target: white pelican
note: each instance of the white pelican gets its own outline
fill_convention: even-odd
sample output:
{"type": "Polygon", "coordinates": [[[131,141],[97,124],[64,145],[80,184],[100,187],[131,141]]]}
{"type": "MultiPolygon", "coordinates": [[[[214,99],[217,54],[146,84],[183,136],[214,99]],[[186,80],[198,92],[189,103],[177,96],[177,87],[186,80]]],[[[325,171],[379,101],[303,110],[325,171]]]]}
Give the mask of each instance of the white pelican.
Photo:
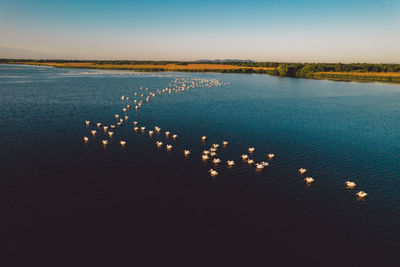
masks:
{"type": "Polygon", "coordinates": [[[126,141],[121,140],[120,143],[121,146],[125,146],[126,145],[126,141]]]}
{"type": "Polygon", "coordinates": [[[274,159],[275,155],[271,153],[269,155],[268,153],[268,158],[272,159],[273,157],[274,159]]]}
{"type": "Polygon", "coordinates": [[[141,129],[141,131],[145,131],[146,127],[142,126],[141,129]]]}
{"type": "Polygon", "coordinates": [[[97,123],[97,127],[100,127],[101,125],[101,123],[97,123]]]}
{"type": "Polygon", "coordinates": [[[96,130],[92,130],[91,132],[93,136],[96,135],[97,131],[96,130]]]}
{"type": "Polygon", "coordinates": [[[211,146],[215,149],[217,149],[219,146],[219,144],[214,144],[211,146]]]}
{"type": "Polygon", "coordinates": [[[359,191],[356,195],[361,198],[363,198],[367,196],[367,193],[363,191],[359,191]]]}
{"type": "Polygon", "coordinates": [[[303,180],[305,180],[307,184],[309,184],[313,182],[314,182],[314,178],[311,177],[307,177],[303,180]]]}
{"type": "Polygon", "coordinates": [[[256,169],[259,170],[263,169],[264,167],[264,165],[260,163],[257,163],[256,165],[256,169]]]}
{"type": "Polygon", "coordinates": [[[89,140],[89,138],[85,136],[86,137],[83,137],[84,142],[88,142],[89,140]]]}
{"type": "Polygon", "coordinates": [[[250,159],[248,159],[247,163],[250,164],[254,164],[254,160],[250,159]]]}
{"type": "Polygon", "coordinates": [[[201,139],[203,141],[204,141],[208,138],[206,136],[202,136],[201,139]]]}
{"type": "Polygon", "coordinates": [[[134,121],[133,124],[136,125],[139,123],[136,121],[134,121]]]}
{"type": "Polygon", "coordinates": [[[171,132],[167,131],[165,133],[166,137],[169,137],[170,133],[171,132]]]}
{"type": "Polygon", "coordinates": [[[159,141],[157,141],[156,144],[159,148],[160,147],[163,145],[163,142],[159,141]]]}
{"type": "Polygon", "coordinates": [[[128,110],[125,108],[122,109],[124,113],[125,112],[128,110]]]}
{"type": "Polygon", "coordinates": [[[175,139],[179,136],[177,134],[173,134],[172,137],[174,139],[175,139]]]}
{"type": "Polygon", "coordinates": [[[115,129],[115,125],[110,125],[111,130],[112,129],[115,129]]]}
{"type": "Polygon", "coordinates": [[[173,149],[172,148],[172,145],[166,145],[166,149],[169,150],[173,149]]]}
{"type": "Polygon", "coordinates": [[[131,107],[128,103],[127,108],[127,109],[131,109],[129,108],[131,107]]]}
{"type": "Polygon", "coordinates": [[[125,96],[121,96],[121,100],[124,100],[125,96]]]}
{"type": "Polygon", "coordinates": [[[156,126],[154,127],[156,132],[160,132],[161,130],[161,128],[156,126]]]}
{"type": "Polygon", "coordinates": [[[150,130],[148,132],[149,136],[152,136],[154,133],[154,131],[150,130]]]}
{"type": "Polygon", "coordinates": [[[138,110],[139,108],[139,106],[135,106],[135,110],[138,110]]]}
{"type": "Polygon", "coordinates": [[[356,185],[356,183],[351,181],[347,181],[345,182],[346,186],[346,187],[350,188],[354,188],[356,185]]]}
{"type": "Polygon", "coordinates": [[[126,97],[126,100],[129,100],[129,97],[126,97]]]}
{"type": "Polygon", "coordinates": [[[259,163],[261,164],[265,167],[269,166],[269,164],[270,163],[263,161],[259,163]]]}
{"type": "Polygon", "coordinates": [[[183,152],[185,156],[188,156],[190,153],[190,151],[188,150],[184,150],[183,152]]]}
{"type": "Polygon", "coordinates": [[[241,158],[244,160],[248,159],[248,155],[243,154],[242,153],[241,158]]]}
{"type": "Polygon", "coordinates": [[[215,152],[218,151],[214,148],[210,148],[210,152],[215,152]]]}
{"type": "Polygon", "coordinates": [[[303,174],[307,172],[308,171],[304,168],[301,168],[297,171],[301,174],[303,174]]]}
{"type": "Polygon", "coordinates": [[[210,152],[210,156],[214,157],[215,156],[218,154],[214,152],[210,152]]]}
{"type": "Polygon", "coordinates": [[[125,120],[128,120],[129,116],[125,115],[125,120]]]}
{"type": "Polygon", "coordinates": [[[135,130],[133,131],[138,131],[139,128],[137,127],[132,128],[135,130]]]}
{"type": "Polygon", "coordinates": [[[118,122],[117,124],[119,127],[122,123],[123,122],[118,122]]]}
{"type": "Polygon", "coordinates": [[[236,164],[235,163],[233,160],[228,160],[227,162],[228,166],[232,166],[236,164]]]}
{"type": "Polygon", "coordinates": [[[104,126],[103,128],[106,133],[108,129],[108,126],[104,126]]]}
{"type": "Polygon", "coordinates": [[[211,175],[211,176],[215,176],[218,175],[218,172],[212,169],[209,170],[209,171],[211,175]]]}
{"type": "Polygon", "coordinates": [[[214,158],[213,161],[214,164],[218,164],[222,161],[218,158],[214,158]]]}
{"type": "Polygon", "coordinates": [[[119,115],[117,114],[115,114],[115,118],[118,119],[119,117],[119,115]]]}
{"type": "Polygon", "coordinates": [[[222,141],[223,146],[227,146],[228,145],[228,141],[222,141]]]}
{"type": "Polygon", "coordinates": [[[102,140],[102,144],[105,145],[109,144],[108,143],[108,140],[102,140]]]}
{"type": "Polygon", "coordinates": [[[86,126],[89,126],[90,125],[90,121],[86,120],[85,122],[86,126]]]}
{"type": "Polygon", "coordinates": [[[251,153],[252,153],[256,150],[255,149],[254,147],[250,147],[249,149],[248,147],[248,152],[251,153]]]}
{"type": "Polygon", "coordinates": [[[202,155],[202,160],[208,160],[209,159],[208,155],[202,155]]]}
{"type": "Polygon", "coordinates": [[[109,131],[108,133],[109,137],[112,137],[114,133],[115,132],[109,131]]]}
{"type": "Polygon", "coordinates": [[[207,155],[211,152],[207,150],[203,150],[202,154],[203,152],[203,154],[207,155]]]}

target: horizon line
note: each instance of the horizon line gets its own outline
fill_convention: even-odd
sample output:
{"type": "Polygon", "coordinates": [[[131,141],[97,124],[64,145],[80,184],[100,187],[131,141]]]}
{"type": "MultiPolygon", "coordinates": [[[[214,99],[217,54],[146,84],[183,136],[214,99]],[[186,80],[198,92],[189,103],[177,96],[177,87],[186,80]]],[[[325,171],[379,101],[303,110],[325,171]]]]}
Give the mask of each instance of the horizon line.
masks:
{"type": "Polygon", "coordinates": [[[209,62],[218,63],[241,62],[266,63],[294,64],[381,64],[400,65],[400,63],[389,63],[381,62],[377,63],[365,62],[355,62],[345,63],[341,61],[332,62],[314,61],[315,62],[307,61],[261,61],[250,59],[207,59],[185,60],[170,60],[160,59],[156,60],[152,59],[76,59],[54,58],[6,58],[0,57],[0,60],[23,60],[40,61],[38,60],[45,61],[83,61],[87,62],[96,61],[136,61],[159,62],[188,62],[192,63],[209,62]]]}

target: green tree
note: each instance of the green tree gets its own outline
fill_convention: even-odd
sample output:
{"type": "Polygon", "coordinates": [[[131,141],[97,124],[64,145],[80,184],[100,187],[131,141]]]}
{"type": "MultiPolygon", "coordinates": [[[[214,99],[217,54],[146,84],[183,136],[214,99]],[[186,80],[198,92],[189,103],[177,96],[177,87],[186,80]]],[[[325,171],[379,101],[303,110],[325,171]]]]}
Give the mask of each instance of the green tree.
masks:
{"type": "Polygon", "coordinates": [[[335,66],[335,71],[338,72],[342,71],[343,69],[343,64],[341,63],[337,63],[335,66]]]}
{"type": "Polygon", "coordinates": [[[316,68],[316,65],[314,64],[305,64],[298,72],[297,70],[296,77],[303,78],[312,78],[314,72],[316,68]]]}
{"type": "Polygon", "coordinates": [[[279,75],[279,76],[286,77],[287,77],[287,76],[289,69],[287,64],[282,64],[277,68],[279,75]]]}

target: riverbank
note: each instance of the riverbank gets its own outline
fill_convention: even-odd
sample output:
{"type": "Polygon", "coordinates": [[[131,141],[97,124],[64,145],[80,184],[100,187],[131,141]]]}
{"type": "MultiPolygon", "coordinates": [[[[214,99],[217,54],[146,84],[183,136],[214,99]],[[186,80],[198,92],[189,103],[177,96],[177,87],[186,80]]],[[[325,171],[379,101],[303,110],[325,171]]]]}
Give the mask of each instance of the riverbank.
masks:
{"type": "Polygon", "coordinates": [[[191,64],[126,64],[117,64],[89,62],[65,62],[61,63],[53,62],[16,62],[12,64],[23,64],[55,67],[62,68],[87,68],[96,69],[119,70],[129,70],[149,72],[169,71],[192,72],[218,72],[253,73],[251,72],[267,73],[272,71],[277,68],[269,67],[248,67],[231,65],[219,64],[199,64],[195,63],[191,64]]]}
{"type": "Polygon", "coordinates": [[[378,82],[395,83],[400,84],[400,72],[354,71],[320,71],[308,68],[316,65],[295,65],[295,69],[292,65],[281,64],[276,67],[259,66],[259,64],[245,63],[199,63],[177,62],[173,63],[153,62],[128,63],[123,61],[118,62],[84,61],[71,61],[53,62],[49,60],[45,61],[14,61],[10,62],[3,62],[7,64],[22,64],[66,68],[104,69],[105,70],[129,70],[145,72],[159,72],[164,71],[187,72],[207,72],[230,73],[253,73],[266,74],[283,77],[304,78],[343,81],[374,82],[378,82]]]}
{"type": "Polygon", "coordinates": [[[369,72],[365,73],[355,72],[315,72],[312,78],[319,79],[337,80],[346,81],[363,81],[367,82],[372,81],[382,82],[395,83],[400,83],[400,73],[396,72],[369,72]]]}

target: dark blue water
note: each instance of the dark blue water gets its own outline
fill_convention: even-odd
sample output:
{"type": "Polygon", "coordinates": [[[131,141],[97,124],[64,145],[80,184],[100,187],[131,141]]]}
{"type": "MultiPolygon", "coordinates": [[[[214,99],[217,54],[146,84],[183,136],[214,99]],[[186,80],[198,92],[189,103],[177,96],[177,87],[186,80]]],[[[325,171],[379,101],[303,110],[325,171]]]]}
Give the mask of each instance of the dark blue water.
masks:
{"type": "Polygon", "coordinates": [[[34,263],[41,262],[63,263],[102,262],[107,258],[116,261],[158,263],[164,264],[184,260],[190,265],[234,262],[249,265],[254,262],[322,266],[396,265],[399,261],[400,243],[400,87],[396,85],[336,82],[283,78],[261,75],[194,73],[144,73],[67,69],[12,65],[0,65],[0,245],[2,258],[14,262],[34,263]],[[182,92],[157,94],[177,79],[207,84],[217,80],[221,86],[197,87],[182,92]],[[223,162],[217,166],[201,160],[201,151],[223,140],[230,141],[226,148],[220,147],[216,154],[223,162]],[[113,114],[123,115],[122,109],[128,102],[133,107],[125,113],[130,117],[114,130],[114,136],[110,139],[95,123],[100,122],[104,125],[117,124],[113,114]],[[240,159],[249,147],[256,147],[252,158],[257,162],[265,160],[271,164],[260,172],[240,159]],[[135,112],[133,100],[154,91],[157,95],[135,112]],[[159,125],[163,131],[152,136],[133,129],[133,120],[150,130],[159,125]],[[356,182],[356,189],[346,189],[344,183],[347,179],[356,182]],[[179,135],[176,140],[164,136],[166,130],[179,135]],[[307,186],[303,179],[307,176],[315,177],[314,183],[307,186]],[[369,193],[365,199],[357,198],[356,193],[361,190],[369,193]],[[230,169],[224,163],[233,159],[237,164],[230,169]],[[297,170],[302,167],[309,171],[305,175],[299,175],[297,170]],[[213,178],[208,172],[212,168],[220,173],[213,178]],[[182,156],[184,148],[192,151],[189,157],[182,156]],[[165,143],[159,150],[155,144],[156,140],[165,143]],[[173,144],[173,150],[166,151],[165,144],[173,144]],[[275,153],[275,159],[267,159],[267,153],[275,153]],[[95,128],[99,133],[94,137],[89,132],[95,128]],[[103,139],[109,140],[107,147],[100,144],[103,139]],[[208,137],[206,143],[199,140],[204,134],[208,137]],[[121,101],[121,95],[130,97],[129,101],[121,101]],[[126,140],[126,146],[120,147],[119,140],[126,140]],[[92,124],[86,128],[84,120],[90,120],[92,124]],[[89,137],[89,142],[83,143],[83,136],[89,137]]]}

